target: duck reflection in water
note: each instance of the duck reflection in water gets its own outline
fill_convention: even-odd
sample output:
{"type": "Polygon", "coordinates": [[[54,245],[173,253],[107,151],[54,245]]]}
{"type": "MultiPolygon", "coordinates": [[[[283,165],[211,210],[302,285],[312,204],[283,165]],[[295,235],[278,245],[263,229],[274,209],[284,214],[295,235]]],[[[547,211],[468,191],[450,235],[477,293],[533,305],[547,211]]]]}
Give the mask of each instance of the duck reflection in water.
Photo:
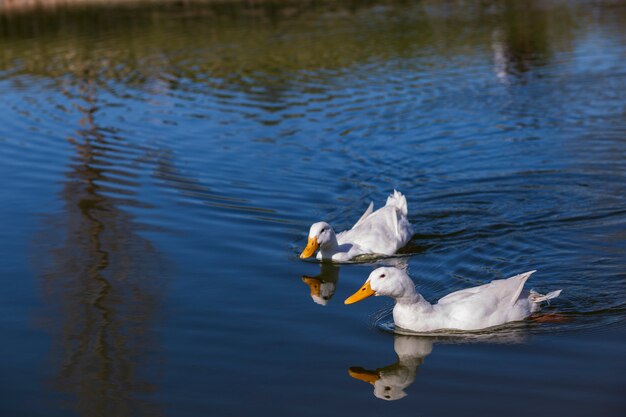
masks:
{"type": "MultiPolygon", "coordinates": [[[[326,306],[335,293],[338,284],[340,267],[330,262],[322,262],[320,265],[320,273],[315,276],[302,275],[302,281],[309,287],[312,300],[317,304],[322,306],[326,306]]],[[[376,265],[392,266],[404,270],[408,269],[407,258],[403,257],[387,258],[377,260],[376,265]]],[[[368,260],[372,259],[366,257],[360,259],[368,260]]]]}
{"type": "Polygon", "coordinates": [[[310,289],[310,295],[314,302],[322,306],[326,306],[335,293],[339,277],[339,267],[333,265],[328,263],[322,263],[321,266],[320,273],[316,276],[311,276],[303,275],[302,280],[310,289]]]}
{"type": "MultiPolygon", "coordinates": [[[[418,369],[424,362],[426,356],[430,355],[436,342],[440,341],[449,343],[449,339],[445,339],[433,337],[425,337],[395,334],[394,339],[394,349],[398,359],[394,364],[372,370],[368,370],[361,367],[350,367],[348,372],[351,377],[372,384],[374,388],[373,393],[375,397],[388,401],[392,401],[401,399],[408,395],[405,391],[415,380],[418,369]]],[[[460,343],[473,343],[480,342],[510,344],[523,343],[526,339],[526,333],[521,330],[513,330],[500,334],[488,333],[471,335],[460,339],[460,343]]]]}
{"type": "Polygon", "coordinates": [[[423,362],[425,357],[431,353],[433,346],[432,339],[428,338],[402,335],[395,335],[394,342],[394,349],[398,357],[397,363],[373,370],[367,370],[361,367],[353,367],[349,368],[349,373],[353,378],[373,384],[374,390],[374,396],[381,399],[391,401],[401,399],[407,395],[404,389],[411,385],[415,380],[418,368],[423,362]]]}

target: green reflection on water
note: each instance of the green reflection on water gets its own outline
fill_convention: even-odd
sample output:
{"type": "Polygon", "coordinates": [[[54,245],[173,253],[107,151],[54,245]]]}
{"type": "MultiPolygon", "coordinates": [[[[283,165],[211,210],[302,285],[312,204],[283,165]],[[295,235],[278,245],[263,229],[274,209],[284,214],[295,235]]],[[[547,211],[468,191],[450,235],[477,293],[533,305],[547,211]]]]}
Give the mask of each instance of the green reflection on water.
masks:
{"type": "MultiPolygon", "coordinates": [[[[157,77],[174,84],[184,81],[212,83],[225,79],[234,84],[249,85],[262,73],[266,84],[282,83],[281,74],[304,70],[340,70],[356,65],[367,65],[370,60],[395,60],[418,55],[431,56],[436,49],[439,60],[459,55],[494,54],[505,72],[520,73],[550,60],[552,43],[559,43],[559,50],[566,49],[575,35],[575,22],[587,12],[565,2],[546,5],[542,2],[495,1],[468,6],[463,3],[431,1],[417,3],[397,1],[382,2],[321,2],[287,3],[272,2],[255,5],[227,3],[210,3],[157,6],[153,5],[100,8],[71,8],[25,14],[5,14],[0,16],[0,71],[56,78],[66,76],[83,78],[86,66],[95,70],[94,76],[101,80],[111,80],[129,85],[140,85],[157,77]]],[[[438,60],[426,61],[436,68],[438,60]]]]}

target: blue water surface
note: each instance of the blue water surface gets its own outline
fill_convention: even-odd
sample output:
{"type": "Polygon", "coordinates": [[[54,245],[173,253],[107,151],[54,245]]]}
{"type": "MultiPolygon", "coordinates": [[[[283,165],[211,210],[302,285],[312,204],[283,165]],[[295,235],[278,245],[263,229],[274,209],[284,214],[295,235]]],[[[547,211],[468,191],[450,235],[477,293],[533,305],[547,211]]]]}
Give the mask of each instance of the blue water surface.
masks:
{"type": "Polygon", "coordinates": [[[506,415],[624,416],[626,409],[626,303],[626,7],[613,1],[368,2],[185,3],[4,11],[0,18],[0,238],[2,290],[0,294],[0,416],[257,416],[378,415],[397,416],[506,415]],[[372,298],[352,306],[342,304],[377,265],[405,261],[419,291],[431,302],[450,292],[537,268],[528,285],[541,292],[563,289],[563,294],[544,309],[555,321],[518,323],[488,334],[423,337],[394,334],[388,298],[372,298]],[[325,219],[339,231],[352,226],[372,200],[378,208],[395,187],[406,195],[416,234],[399,257],[337,267],[299,260],[310,223],[325,219]]]}

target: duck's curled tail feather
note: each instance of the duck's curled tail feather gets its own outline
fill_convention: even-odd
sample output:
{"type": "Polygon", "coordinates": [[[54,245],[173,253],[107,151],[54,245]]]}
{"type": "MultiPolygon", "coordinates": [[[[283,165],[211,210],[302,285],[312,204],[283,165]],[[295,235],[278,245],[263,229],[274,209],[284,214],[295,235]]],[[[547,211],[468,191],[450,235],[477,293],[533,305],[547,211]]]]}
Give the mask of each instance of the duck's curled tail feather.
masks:
{"type": "Polygon", "coordinates": [[[403,215],[407,216],[408,212],[408,207],[406,197],[400,192],[394,189],[393,193],[387,198],[386,206],[393,206],[399,209],[403,215]]]}
{"type": "Polygon", "coordinates": [[[561,293],[562,290],[557,290],[547,293],[549,294],[543,295],[533,290],[530,291],[529,299],[534,303],[538,303],[552,299],[558,297],[561,293]]]}

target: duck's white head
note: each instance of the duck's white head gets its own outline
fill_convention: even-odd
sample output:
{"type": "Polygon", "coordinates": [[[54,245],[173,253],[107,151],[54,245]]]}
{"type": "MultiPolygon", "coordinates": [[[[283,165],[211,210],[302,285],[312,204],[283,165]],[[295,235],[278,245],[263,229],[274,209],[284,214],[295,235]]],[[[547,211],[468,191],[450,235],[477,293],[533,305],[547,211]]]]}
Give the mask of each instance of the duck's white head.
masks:
{"type": "Polygon", "coordinates": [[[368,278],[362,287],[351,296],[345,300],[345,304],[352,304],[362,300],[372,295],[381,296],[388,296],[397,300],[405,297],[414,295],[416,293],[414,283],[404,270],[393,267],[381,267],[371,272],[368,278]]]}
{"type": "Polygon", "coordinates": [[[336,236],[334,231],[328,223],[324,222],[319,222],[312,225],[309,232],[307,245],[300,255],[300,259],[310,258],[319,247],[324,248],[330,245],[336,244],[336,236]]]}

